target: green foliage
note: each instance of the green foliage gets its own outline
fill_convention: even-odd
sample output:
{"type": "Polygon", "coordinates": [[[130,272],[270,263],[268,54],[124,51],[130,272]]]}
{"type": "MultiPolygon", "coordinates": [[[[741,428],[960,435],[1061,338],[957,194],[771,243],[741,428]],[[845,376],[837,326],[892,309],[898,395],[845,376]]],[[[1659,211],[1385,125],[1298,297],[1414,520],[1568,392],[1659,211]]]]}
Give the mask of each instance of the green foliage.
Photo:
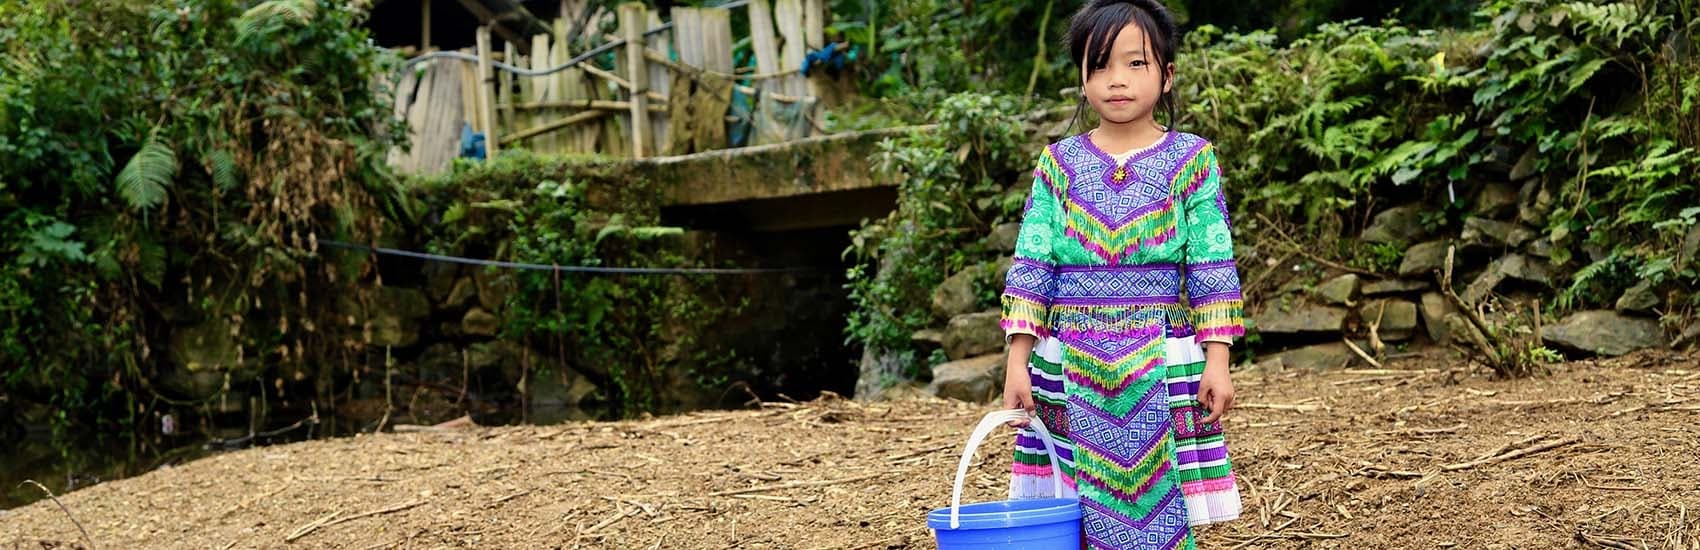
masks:
{"type": "MultiPolygon", "coordinates": [[[[1262,219],[1307,229],[1347,263],[1385,273],[1394,269],[1403,255],[1402,245],[1346,246],[1374,215],[1391,204],[1421,203],[1424,228],[1439,235],[1454,230],[1471,214],[1472,197],[1485,185],[1508,182],[1510,169],[1527,151],[1535,160],[1532,179],[1510,182],[1523,188],[1519,216],[1548,237],[1562,290],[1552,306],[1559,310],[1606,305],[1625,287],[1641,280],[1687,289],[1700,282],[1700,260],[1677,256],[1682,239],[1700,219],[1700,186],[1693,175],[1700,164],[1700,76],[1699,5],[1689,0],[1596,3],[1549,0],[1493,0],[1476,4],[1446,2],[1448,15],[1413,7],[1406,21],[1464,23],[1473,8],[1475,27],[1422,29],[1391,20],[1301,23],[1304,32],[1223,32],[1210,21],[1241,26],[1200,1],[1174,3],[1193,25],[1180,50],[1176,91],[1185,107],[1177,128],[1211,138],[1221,149],[1227,190],[1248,247],[1267,237],[1262,219]]],[[[858,309],[851,322],[851,337],[881,350],[909,351],[912,331],[940,324],[921,304],[944,277],[988,256],[979,241],[987,221],[1009,219],[1025,193],[1012,188],[999,198],[982,186],[981,153],[996,150],[971,141],[995,118],[961,116],[963,96],[953,96],[930,116],[943,124],[940,132],[888,144],[882,165],[901,185],[899,212],[856,233],[851,288],[858,309]]],[[[1014,92],[1021,87],[954,75],[959,66],[971,66],[965,49],[949,46],[1000,34],[967,30],[980,23],[965,19],[902,43],[918,63],[934,62],[939,69],[907,68],[905,83],[924,83],[950,90],[988,86],[1014,92]]],[[[1501,356],[1526,370],[1555,358],[1528,331],[1533,313],[1521,313],[1510,335],[1522,342],[1501,356]]],[[[943,4],[902,1],[892,8],[924,22],[943,4]]],[[[1317,0],[1293,5],[1327,14],[1347,4],[1317,0]]],[[[1015,180],[1020,163],[1000,162],[998,170],[1015,180]]],[[[1054,82],[1070,82],[1072,75],[1053,74],[1054,82]]]]}
{"type": "MultiPolygon", "coordinates": [[[[698,385],[709,391],[724,388],[737,358],[712,345],[713,327],[740,312],[743,305],[728,298],[709,275],[593,275],[530,270],[513,272],[518,290],[509,299],[504,312],[503,338],[525,342],[615,392],[604,398],[632,413],[677,407],[678,385],[698,385]]],[[[458,163],[454,173],[420,183],[414,193],[437,220],[420,228],[429,249],[438,253],[547,265],[603,267],[699,267],[702,262],[681,253],[682,228],[656,226],[655,210],[622,200],[622,211],[604,212],[591,207],[586,191],[591,185],[620,186],[629,193],[643,194],[647,181],[602,181],[597,164],[570,157],[544,157],[522,151],[507,153],[488,163],[458,163]]],[[[551,361],[537,361],[541,371],[548,372],[551,361]]]]}
{"type": "Polygon", "coordinates": [[[1271,215],[1331,225],[1367,219],[1366,200],[1376,184],[1446,183],[1463,179],[1466,170],[1482,159],[1470,146],[1480,132],[1466,128],[1462,116],[1447,113],[1444,103],[1457,100],[1464,83],[1456,76],[1466,68],[1447,66],[1442,44],[1451,37],[1435,31],[1415,31],[1396,25],[1372,26],[1351,23],[1323,25],[1315,32],[1284,47],[1275,47],[1276,38],[1267,32],[1228,36],[1209,26],[1190,34],[1178,67],[1179,94],[1189,102],[1180,128],[1212,138],[1222,149],[1231,192],[1243,194],[1239,203],[1271,215]],[[1343,212],[1358,219],[1333,219],[1343,212]],[[1406,100],[1390,102],[1388,95],[1406,100]],[[1255,186],[1231,182],[1258,182],[1255,186]]]}
{"type": "Polygon", "coordinates": [[[1700,61],[1677,53],[1670,45],[1684,40],[1689,51],[1700,44],[1691,33],[1699,23],[1690,2],[1596,3],[1504,0],[1482,9],[1495,34],[1489,58],[1476,76],[1482,81],[1473,101],[1498,141],[1517,148],[1534,147],[1539,153],[1538,170],[1545,175],[1541,186],[1556,197],[1545,228],[1555,245],[1554,261],[1570,264],[1575,249],[1588,248],[1607,251],[1604,258],[1578,271],[1558,303],[1563,306],[1603,305],[1634,280],[1626,277],[1611,281],[1598,277],[1620,263],[1630,274],[1644,266],[1668,266],[1654,272],[1675,277],[1684,271],[1690,283],[1700,276],[1700,268],[1673,265],[1681,233],[1680,208],[1700,202],[1700,189],[1691,173],[1700,163],[1693,148],[1700,145],[1700,125],[1686,90],[1700,83],[1700,61]]]}
{"type": "MultiPolygon", "coordinates": [[[[1608,252],[1630,274],[1646,266],[1663,277],[1695,279],[1700,273],[1693,265],[1676,265],[1676,247],[1686,226],[1679,210],[1700,200],[1693,176],[1698,125],[1692,99],[1700,85],[1695,57],[1677,52],[1694,48],[1692,6],[1678,1],[1604,4],[1542,0],[1504,0],[1486,3],[1478,13],[1484,27],[1466,31],[1411,30],[1398,25],[1327,24],[1283,47],[1268,33],[1224,34],[1207,27],[1190,34],[1179,68],[1182,97],[1190,101],[1181,127],[1212,138],[1222,149],[1229,190],[1241,215],[1257,213],[1318,229],[1363,227],[1382,196],[1418,197],[1434,209],[1423,220],[1430,230],[1445,229],[1463,218],[1462,202],[1481,184],[1498,180],[1524,150],[1534,152],[1537,193],[1556,197],[1540,212],[1558,264],[1573,264],[1574,252],[1584,248],[1608,252]]],[[[1614,298],[1629,278],[1596,279],[1602,268],[1579,270],[1559,304],[1563,308],[1599,305],[1614,298]]],[[[1385,251],[1376,251],[1374,265],[1388,265],[1385,251]]]]}
{"type": "MultiPolygon", "coordinates": [[[[937,131],[924,131],[884,142],[875,163],[881,175],[899,182],[899,208],[885,219],[868,223],[852,234],[852,247],[845,252],[856,259],[847,284],[856,308],[849,320],[848,337],[865,345],[903,355],[909,368],[920,368],[910,338],[915,331],[935,325],[938,320],[930,307],[932,290],[948,276],[998,256],[979,241],[995,223],[1017,220],[1031,181],[1024,176],[1031,172],[1031,147],[1020,118],[1020,104],[1011,97],[966,93],[945,98],[929,117],[938,125],[937,131]]],[[[990,304],[1001,285],[980,284],[979,304],[990,304]]]]}
{"type": "MultiPolygon", "coordinates": [[[[863,91],[872,97],[921,102],[930,106],[953,92],[972,90],[1053,99],[1060,90],[1078,85],[1079,75],[1069,59],[1065,43],[1069,19],[1086,3],[1081,0],[991,1],[904,0],[885,2],[866,0],[837,0],[831,4],[835,22],[832,29],[870,55],[855,65],[867,87],[863,91]]],[[[1408,0],[1307,0],[1248,8],[1237,0],[1166,0],[1184,34],[1203,28],[1221,28],[1245,31],[1272,29],[1270,37],[1284,40],[1306,35],[1320,26],[1354,18],[1394,18],[1414,26],[1451,26],[1467,23],[1477,0],[1412,1],[1408,0]]]]}
{"type": "Polygon", "coordinates": [[[1068,17],[1082,4],[1077,0],[963,2],[944,0],[908,0],[885,2],[840,0],[832,4],[836,21],[832,29],[863,51],[872,52],[854,66],[868,86],[862,91],[872,97],[913,101],[930,106],[956,90],[993,89],[1021,95],[1032,82],[1033,94],[1047,98],[1077,80],[1060,45],[1065,34],[1068,17]],[[1041,36],[1040,21],[1045,23],[1041,36]]]}
{"type": "MultiPolygon", "coordinates": [[[[215,321],[232,323],[249,366],[286,364],[339,347],[344,336],[323,331],[286,329],[321,314],[305,295],[340,291],[353,277],[320,265],[313,244],[322,239],[366,240],[375,236],[382,219],[403,217],[384,157],[401,140],[382,81],[395,58],[369,42],[358,7],[316,0],[208,1],[163,4],[130,0],[92,0],[77,2],[0,2],[0,308],[0,394],[27,387],[36,395],[52,395],[71,421],[113,414],[108,395],[128,390],[154,397],[144,407],[172,399],[149,380],[169,366],[161,338],[175,323],[215,321]],[[208,289],[214,279],[231,288],[208,289]]],[[[146,411],[132,405],[117,417],[146,411]]]]}
{"type": "Polygon", "coordinates": [[[148,139],[117,176],[117,183],[119,194],[132,209],[148,210],[158,206],[165,201],[168,188],[177,176],[178,163],[176,155],[171,146],[156,139],[148,139]]]}

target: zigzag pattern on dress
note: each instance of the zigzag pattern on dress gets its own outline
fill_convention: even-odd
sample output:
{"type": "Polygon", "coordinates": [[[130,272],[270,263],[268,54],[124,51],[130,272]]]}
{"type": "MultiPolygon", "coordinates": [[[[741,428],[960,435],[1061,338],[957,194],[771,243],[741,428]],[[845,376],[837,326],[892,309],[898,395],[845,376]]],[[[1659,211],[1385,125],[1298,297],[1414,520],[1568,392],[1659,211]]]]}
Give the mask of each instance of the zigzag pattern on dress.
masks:
{"type": "Polygon", "coordinates": [[[1124,185],[1118,185],[1110,175],[1113,163],[1096,150],[1085,135],[1061,141],[1047,148],[1041,156],[1041,167],[1047,162],[1061,164],[1058,171],[1039,170],[1054,178],[1059,171],[1066,179],[1061,186],[1052,185],[1053,191],[1063,198],[1064,233],[1109,263],[1117,263],[1133,252],[1162,245],[1176,236],[1179,218],[1174,206],[1178,199],[1195,190],[1210,173],[1214,148],[1207,142],[1189,134],[1171,133],[1148,153],[1129,160],[1127,171],[1135,175],[1124,185]],[[1094,155],[1107,162],[1092,162],[1094,155]]]}
{"type": "Polygon", "coordinates": [[[1163,549],[1192,547],[1189,519],[1178,473],[1174,468],[1175,447],[1170,427],[1173,421],[1165,377],[1163,339],[1159,333],[1139,342],[1140,351],[1106,363],[1086,349],[1103,343],[1065,340],[1063,367],[1069,387],[1069,437],[1073,444],[1074,477],[1083,504],[1083,524],[1089,544],[1095,547],[1123,549],[1163,549]],[[1125,381],[1111,389],[1081,381],[1108,376],[1125,381]]]}

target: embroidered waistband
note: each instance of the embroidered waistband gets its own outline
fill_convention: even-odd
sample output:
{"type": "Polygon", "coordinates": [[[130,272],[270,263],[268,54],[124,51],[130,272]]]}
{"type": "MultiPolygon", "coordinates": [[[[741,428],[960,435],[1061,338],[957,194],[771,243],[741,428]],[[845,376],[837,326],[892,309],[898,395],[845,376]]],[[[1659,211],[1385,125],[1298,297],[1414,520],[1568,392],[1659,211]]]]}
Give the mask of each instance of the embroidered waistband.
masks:
{"type": "Polygon", "coordinates": [[[1148,264],[1143,265],[1075,266],[1060,266],[1057,271],[1055,305],[1097,305],[1110,306],[1163,305],[1179,303],[1179,296],[1182,284],[1182,272],[1176,264],[1148,264]]]}

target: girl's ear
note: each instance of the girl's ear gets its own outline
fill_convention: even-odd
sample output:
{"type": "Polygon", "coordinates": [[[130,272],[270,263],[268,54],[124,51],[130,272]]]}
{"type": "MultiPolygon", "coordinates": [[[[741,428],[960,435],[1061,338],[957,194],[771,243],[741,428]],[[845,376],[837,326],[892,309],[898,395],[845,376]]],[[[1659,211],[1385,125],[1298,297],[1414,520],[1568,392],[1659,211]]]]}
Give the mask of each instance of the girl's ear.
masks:
{"type": "Polygon", "coordinates": [[[1175,66],[1172,62],[1166,65],[1165,70],[1166,74],[1164,80],[1164,86],[1163,93],[1171,93],[1174,84],[1175,72],[1175,66]]]}

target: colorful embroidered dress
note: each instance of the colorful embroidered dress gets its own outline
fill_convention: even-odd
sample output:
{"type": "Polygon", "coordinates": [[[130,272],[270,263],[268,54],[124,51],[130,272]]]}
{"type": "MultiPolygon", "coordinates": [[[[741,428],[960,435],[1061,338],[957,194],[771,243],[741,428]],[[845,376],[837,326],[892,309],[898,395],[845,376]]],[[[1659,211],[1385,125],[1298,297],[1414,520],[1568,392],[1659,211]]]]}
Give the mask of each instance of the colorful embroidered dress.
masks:
{"type": "Polygon", "coordinates": [[[1098,149],[1086,135],[1065,138],[1042,152],[1002,299],[1004,331],[1040,337],[1029,366],[1038,415],[1058,437],[1057,457],[1051,457],[1029,429],[1017,436],[1011,498],[1052,497],[1049,463],[1060,458],[1065,484],[1080,496],[1087,543],[1093,548],[1132,549],[1194,548],[1191,526],[1237,518],[1242,510],[1219,422],[1199,424],[1208,413],[1195,398],[1205,363],[1200,341],[1229,341],[1243,334],[1242,299],[1213,145],[1198,136],[1171,131],[1150,147],[1132,153],[1122,162],[1098,149]]]}

